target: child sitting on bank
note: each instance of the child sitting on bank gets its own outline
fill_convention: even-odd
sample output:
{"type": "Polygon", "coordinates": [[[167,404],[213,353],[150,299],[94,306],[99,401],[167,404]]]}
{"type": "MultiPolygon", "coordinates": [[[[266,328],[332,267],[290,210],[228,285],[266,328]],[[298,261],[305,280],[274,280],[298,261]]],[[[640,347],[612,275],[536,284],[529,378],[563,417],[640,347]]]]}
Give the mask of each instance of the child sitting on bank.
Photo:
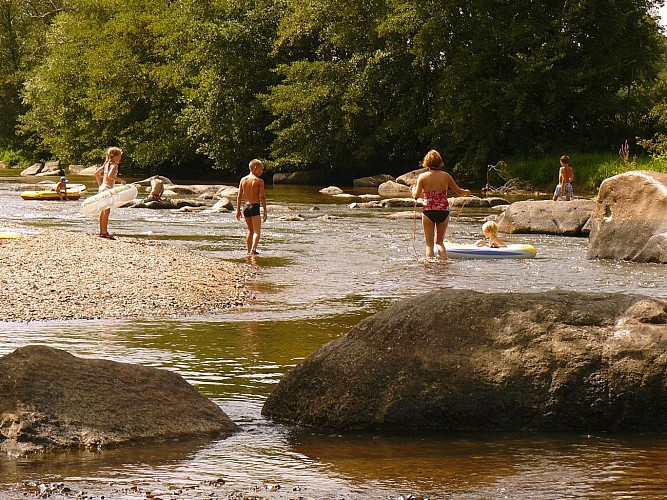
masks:
{"type": "Polygon", "coordinates": [[[498,224],[494,221],[489,221],[483,224],[482,229],[485,238],[487,238],[488,242],[484,239],[480,240],[475,244],[478,246],[487,246],[493,248],[503,248],[507,246],[498,238],[497,234],[499,229],[498,224]]]}

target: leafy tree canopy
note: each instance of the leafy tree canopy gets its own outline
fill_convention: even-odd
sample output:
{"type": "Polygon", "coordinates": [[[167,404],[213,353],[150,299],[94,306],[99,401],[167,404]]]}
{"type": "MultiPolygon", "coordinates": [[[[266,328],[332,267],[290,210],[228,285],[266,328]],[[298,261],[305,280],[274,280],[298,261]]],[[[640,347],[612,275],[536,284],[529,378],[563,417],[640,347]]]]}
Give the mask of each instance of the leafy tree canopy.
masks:
{"type": "Polygon", "coordinates": [[[260,157],[280,169],[328,168],[344,177],[378,171],[399,172],[415,166],[429,148],[440,149],[450,164],[461,163],[471,176],[480,176],[482,167],[507,155],[549,154],[572,150],[601,151],[617,148],[625,139],[656,132],[664,122],[664,93],[655,82],[664,64],[664,37],[654,13],[663,0],[308,0],[0,0],[0,149],[34,137],[49,155],[71,162],[99,162],[107,145],[120,145],[133,168],[158,171],[168,165],[199,170],[212,164],[232,172],[242,172],[251,157],[260,157]],[[13,134],[19,118],[24,137],[13,134]]]}

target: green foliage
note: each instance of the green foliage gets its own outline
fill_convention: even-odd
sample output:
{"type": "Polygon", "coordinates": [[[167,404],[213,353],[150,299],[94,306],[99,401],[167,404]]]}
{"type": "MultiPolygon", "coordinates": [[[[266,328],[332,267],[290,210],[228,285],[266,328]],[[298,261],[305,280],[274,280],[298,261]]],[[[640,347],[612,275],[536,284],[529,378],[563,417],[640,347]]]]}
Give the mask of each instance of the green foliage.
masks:
{"type": "Polygon", "coordinates": [[[20,115],[27,110],[20,98],[20,93],[27,75],[45,53],[44,35],[55,16],[67,10],[66,3],[62,0],[0,0],[0,148],[20,149],[27,146],[30,138],[18,136],[16,128],[20,115]]]}
{"type": "Polygon", "coordinates": [[[189,138],[198,145],[198,151],[214,159],[219,167],[232,171],[246,172],[249,159],[256,157],[266,157],[273,134],[267,129],[273,118],[259,98],[268,87],[279,80],[273,70],[278,60],[271,54],[281,13],[281,4],[272,1],[192,0],[187,16],[192,20],[192,28],[181,31],[181,44],[189,47],[182,69],[189,75],[184,90],[186,104],[180,117],[181,122],[187,127],[189,138]]]}
{"type": "MultiPolygon", "coordinates": [[[[619,151],[619,153],[588,153],[576,152],[568,153],[575,175],[575,184],[578,188],[588,192],[594,192],[604,180],[612,176],[631,170],[651,170],[667,173],[667,162],[654,159],[646,155],[636,157],[629,150],[627,156],[619,151]]],[[[537,188],[549,191],[553,190],[558,180],[559,162],[560,154],[551,156],[531,157],[512,157],[507,160],[508,177],[524,179],[537,188]]]]}
{"type": "Polygon", "coordinates": [[[33,71],[31,78],[26,82],[24,97],[30,108],[23,118],[23,130],[36,132],[42,139],[42,145],[61,160],[75,162],[101,161],[105,149],[111,145],[118,145],[126,151],[125,166],[145,168],[171,161],[186,161],[194,156],[194,148],[176,119],[181,108],[182,94],[172,69],[179,65],[172,47],[165,44],[174,25],[178,26],[181,14],[178,2],[168,2],[157,12],[153,0],[72,0],[76,11],[59,15],[49,34],[50,56],[33,71]]]}
{"type": "Polygon", "coordinates": [[[0,149],[0,162],[4,163],[8,166],[15,168],[19,167],[24,168],[30,166],[30,164],[34,162],[28,152],[20,150],[4,149],[0,149]]]}
{"type": "Polygon", "coordinates": [[[348,1],[317,0],[312,2],[290,1],[281,23],[275,51],[285,57],[299,55],[276,69],[284,80],[271,88],[264,101],[276,118],[270,128],[277,134],[271,150],[278,164],[300,168],[304,165],[333,169],[342,175],[351,171],[359,173],[369,169],[388,171],[413,163],[422,153],[420,131],[424,125],[423,103],[427,98],[426,75],[420,67],[414,65],[405,40],[391,31],[392,25],[387,23],[387,4],[382,0],[348,1]]]}

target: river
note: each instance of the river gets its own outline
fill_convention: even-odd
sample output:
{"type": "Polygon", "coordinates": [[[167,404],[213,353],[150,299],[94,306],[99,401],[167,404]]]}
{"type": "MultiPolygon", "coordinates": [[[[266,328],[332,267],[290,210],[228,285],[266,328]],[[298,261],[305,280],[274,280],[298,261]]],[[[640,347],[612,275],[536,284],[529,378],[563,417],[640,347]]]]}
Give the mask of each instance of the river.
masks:
{"type": "MultiPolygon", "coordinates": [[[[355,323],[400,299],[443,287],[499,292],[565,290],[623,292],[666,297],[664,265],[586,260],[587,239],[544,235],[501,235],[507,243],[531,243],[539,250],[536,259],[430,262],[414,253],[423,254],[421,232],[411,219],[389,219],[387,214],[403,210],[349,209],[350,200],[321,195],[316,186],[267,186],[270,211],[257,256],[249,260],[244,251],[244,224],[228,214],[122,209],[113,211],[109,227],[113,234],[159,240],[219,259],[252,264],[257,273],[248,283],[255,298],[244,307],[213,316],[190,318],[149,318],[127,321],[75,321],[0,323],[0,356],[27,344],[40,343],[67,350],[77,356],[98,357],[174,370],[218,404],[243,430],[226,440],[123,447],[111,450],[57,453],[12,460],[0,457],[0,499],[25,498],[26,485],[61,482],[96,499],[144,499],[147,491],[159,492],[161,498],[215,498],[216,486],[225,481],[224,489],[256,490],[258,498],[361,499],[422,495],[429,498],[483,499],[488,498],[643,498],[667,496],[667,434],[534,434],[530,433],[433,435],[329,434],[277,424],[261,417],[262,404],[281,376],[323,344],[346,333],[355,323]],[[290,220],[299,213],[304,220],[290,220]]],[[[5,172],[0,174],[0,221],[95,233],[97,220],[82,216],[78,202],[37,202],[20,200],[19,191],[31,188],[33,181],[5,172]]],[[[451,239],[461,242],[478,240],[486,210],[466,208],[452,217],[451,239]]],[[[65,266],[86,265],[75,256],[65,266]]]]}

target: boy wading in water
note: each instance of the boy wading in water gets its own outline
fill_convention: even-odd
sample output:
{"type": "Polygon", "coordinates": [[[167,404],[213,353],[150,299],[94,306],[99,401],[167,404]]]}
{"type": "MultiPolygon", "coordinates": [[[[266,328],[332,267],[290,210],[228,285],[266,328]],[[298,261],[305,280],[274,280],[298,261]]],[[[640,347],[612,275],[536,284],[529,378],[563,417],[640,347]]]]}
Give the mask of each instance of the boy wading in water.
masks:
{"type": "Polygon", "coordinates": [[[260,178],[264,170],[264,165],[259,159],[253,159],[249,164],[250,174],[242,178],[239,185],[239,189],[237,201],[236,217],[239,221],[242,213],[248,229],[246,237],[247,254],[257,254],[257,248],[261,234],[261,222],[267,220],[267,209],[264,185],[264,181],[260,178]],[[263,210],[263,217],[260,219],[260,203],[263,210]],[[241,205],[244,199],[246,204],[241,205]]]}

